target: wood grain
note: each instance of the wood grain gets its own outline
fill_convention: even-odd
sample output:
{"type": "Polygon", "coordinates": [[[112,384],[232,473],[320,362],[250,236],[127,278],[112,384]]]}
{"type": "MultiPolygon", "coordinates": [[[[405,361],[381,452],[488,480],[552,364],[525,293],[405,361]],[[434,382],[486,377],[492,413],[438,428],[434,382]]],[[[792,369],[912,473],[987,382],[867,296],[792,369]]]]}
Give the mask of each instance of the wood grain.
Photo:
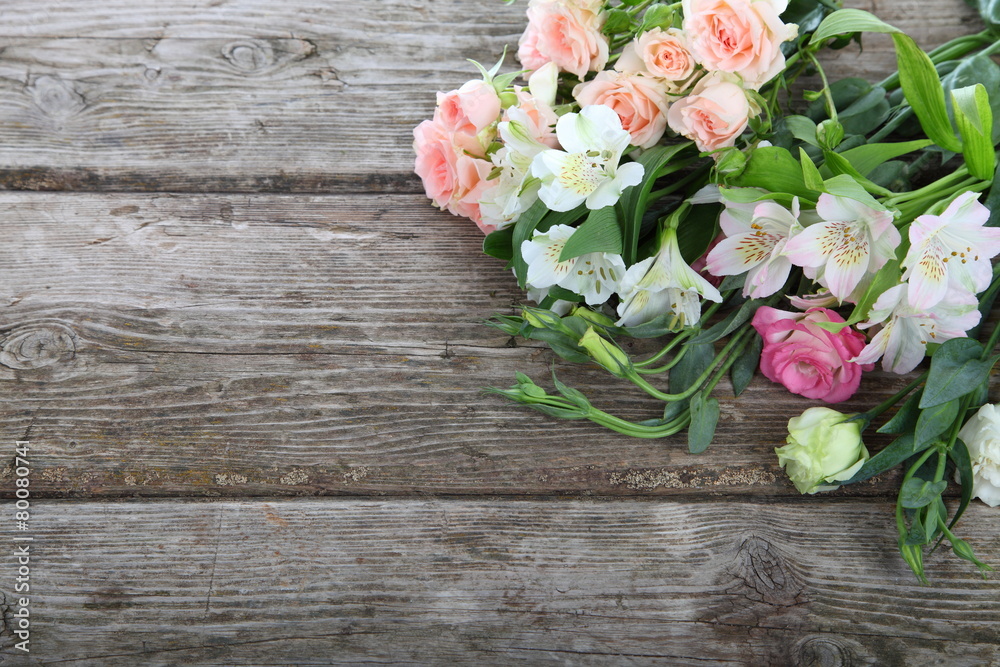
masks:
{"type": "MultiPolygon", "coordinates": [[[[297,500],[286,501],[70,503],[48,502],[36,505],[32,520],[32,653],[33,664],[153,665],[344,664],[448,664],[893,665],[913,664],[984,665],[1000,661],[1000,582],[981,579],[968,564],[940,553],[927,564],[932,586],[920,587],[897,557],[889,506],[882,502],[800,502],[775,505],[740,502],[437,501],[297,500]]],[[[964,532],[977,550],[1000,549],[1000,516],[977,505],[964,519],[964,532]]],[[[5,583],[14,580],[14,559],[4,558],[0,567],[5,583]]],[[[3,631],[1,657],[13,658],[9,630],[3,631]]]]}
{"type": "MultiPolygon", "coordinates": [[[[480,255],[481,233],[466,221],[438,213],[417,196],[357,197],[31,194],[0,195],[7,244],[0,245],[0,265],[7,267],[0,321],[0,442],[31,438],[38,452],[37,493],[78,496],[113,495],[368,493],[494,494],[594,493],[606,495],[736,493],[795,495],[770,450],[784,441],[786,421],[812,404],[758,377],[739,401],[720,385],[723,415],[714,446],[704,456],[689,455],[683,436],[652,442],[618,436],[589,423],[560,422],[479,392],[483,386],[509,386],[520,369],[549,387],[552,363],[562,380],[580,388],[605,410],[636,421],[656,416],[662,405],[592,367],[561,362],[538,344],[520,346],[480,322],[497,312],[517,313],[517,285],[500,262],[480,255]]],[[[874,372],[844,410],[876,404],[904,382],[874,372]]],[[[886,493],[893,487],[878,484],[852,489],[851,493],[886,493]]]]}
{"type": "MultiPolygon", "coordinates": [[[[55,0],[44,3],[8,0],[0,14],[0,188],[42,190],[292,192],[421,192],[419,182],[412,174],[412,127],[432,113],[435,91],[456,88],[474,73],[466,58],[493,63],[506,45],[513,46],[525,24],[524,2],[508,6],[495,0],[348,2],[237,0],[209,3],[174,0],[155,4],[118,0],[55,0]]],[[[954,36],[978,30],[974,11],[959,0],[940,0],[937,12],[918,0],[899,1],[877,6],[869,0],[853,0],[846,4],[876,10],[881,18],[904,29],[928,49],[954,36]]],[[[856,75],[880,78],[896,68],[889,40],[867,36],[863,55],[854,48],[826,56],[832,77],[856,75]]]]}

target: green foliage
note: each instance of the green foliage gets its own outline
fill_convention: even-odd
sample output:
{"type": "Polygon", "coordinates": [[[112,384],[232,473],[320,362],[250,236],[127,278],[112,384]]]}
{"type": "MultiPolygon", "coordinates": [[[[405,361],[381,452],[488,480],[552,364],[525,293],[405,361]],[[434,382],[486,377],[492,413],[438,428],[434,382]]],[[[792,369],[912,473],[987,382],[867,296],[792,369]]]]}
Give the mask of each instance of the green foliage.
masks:
{"type": "Polygon", "coordinates": [[[901,33],[894,33],[892,37],[895,45],[901,86],[905,96],[928,137],[943,149],[954,152],[961,152],[962,144],[957,138],[948,116],[943,86],[933,63],[924,51],[909,37],[901,33]]]}
{"type": "Polygon", "coordinates": [[[688,446],[690,453],[696,454],[704,451],[713,440],[715,431],[720,415],[720,407],[717,399],[711,397],[705,398],[699,392],[692,397],[690,406],[691,414],[691,422],[688,428],[688,446]]]}
{"type": "Polygon", "coordinates": [[[615,254],[622,254],[622,234],[614,206],[609,206],[602,209],[591,211],[585,221],[581,224],[567,241],[559,257],[559,261],[565,261],[586,254],[597,252],[603,252],[615,254]]]}
{"type": "Polygon", "coordinates": [[[933,354],[928,377],[920,404],[920,409],[925,409],[946,403],[964,395],[975,388],[987,379],[996,359],[982,359],[984,352],[983,346],[977,341],[967,338],[956,338],[944,342],[933,354]]]}

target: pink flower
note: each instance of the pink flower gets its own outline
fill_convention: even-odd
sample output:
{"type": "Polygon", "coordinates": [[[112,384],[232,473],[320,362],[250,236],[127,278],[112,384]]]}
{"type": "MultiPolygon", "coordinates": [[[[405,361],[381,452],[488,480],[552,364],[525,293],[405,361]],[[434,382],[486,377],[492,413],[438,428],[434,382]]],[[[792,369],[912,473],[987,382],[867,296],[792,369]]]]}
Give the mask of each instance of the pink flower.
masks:
{"type": "Polygon", "coordinates": [[[476,135],[498,120],[501,110],[501,102],[494,88],[481,79],[469,81],[456,90],[445,93],[438,93],[434,120],[438,122],[446,129],[453,132],[462,132],[472,135],[476,135]]]}
{"type": "Polygon", "coordinates": [[[422,180],[426,195],[440,208],[447,209],[455,215],[470,217],[484,232],[493,231],[489,226],[483,225],[478,203],[480,195],[487,185],[486,180],[492,168],[492,164],[486,160],[468,155],[480,149],[476,138],[461,132],[449,132],[440,122],[425,120],[414,129],[415,171],[422,180]]]}
{"type": "Polygon", "coordinates": [[[841,402],[853,395],[860,383],[862,372],[872,370],[873,364],[863,365],[847,361],[857,356],[865,346],[865,336],[847,326],[837,333],[829,332],[816,324],[824,322],[845,322],[838,314],[825,308],[814,308],[804,313],[794,313],[763,306],[756,313],[751,323],[764,340],[760,364],[761,372],[771,381],[780,383],[793,393],[831,403],[841,402]]]}
{"type": "Polygon", "coordinates": [[[783,23],[779,17],[787,5],[787,0],[683,0],[684,30],[691,38],[691,49],[696,59],[709,70],[722,71],[738,74],[749,88],[758,89],[779,73],[784,67],[785,59],[780,49],[781,43],[794,38],[798,33],[797,25],[783,23]]]}
{"type": "Polygon", "coordinates": [[[663,31],[659,28],[653,28],[637,37],[633,42],[625,46],[619,59],[615,65],[617,71],[646,74],[682,85],[670,86],[670,92],[680,92],[686,82],[693,73],[696,65],[687,45],[687,38],[684,32],[673,28],[663,31]]]}
{"type": "Polygon", "coordinates": [[[738,136],[746,129],[751,112],[751,108],[744,91],[740,86],[726,79],[724,74],[714,73],[700,80],[690,95],[672,104],[666,117],[670,127],[679,134],[693,140],[701,151],[710,151],[733,146],[738,136]]]}
{"type": "Polygon", "coordinates": [[[666,89],[663,84],[651,78],[609,70],[601,71],[593,80],[577,85],[573,93],[580,106],[603,105],[610,107],[617,113],[625,130],[629,132],[631,145],[647,148],[654,146],[664,134],[666,127],[667,100],[666,89]]]}
{"type": "Polygon", "coordinates": [[[601,33],[602,16],[598,13],[602,3],[591,0],[531,0],[527,9],[528,25],[519,41],[518,58],[527,69],[535,70],[550,62],[554,62],[560,69],[574,74],[581,79],[590,71],[601,71],[607,63],[609,55],[609,46],[607,37],[601,33]]]}

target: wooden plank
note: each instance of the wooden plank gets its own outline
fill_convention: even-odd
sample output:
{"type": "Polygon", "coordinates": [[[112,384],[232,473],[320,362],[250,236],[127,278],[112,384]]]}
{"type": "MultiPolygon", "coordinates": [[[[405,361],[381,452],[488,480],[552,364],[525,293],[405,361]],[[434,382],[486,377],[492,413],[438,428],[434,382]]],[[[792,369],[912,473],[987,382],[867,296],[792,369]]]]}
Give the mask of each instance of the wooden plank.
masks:
{"type": "MultiPolygon", "coordinates": [[[[918,586],[896,553],[890,505],[883,502],[802,502],[774,505],[749,503],[433,501],[309,500],[286,501],[70,503],[46,502],[34,504],[30,527],[31,660],[13,664],[174,665],[203,664],[445,664],[896,665],[909,664],[985,665],[1000,662],[1000,581],[980,578],[968,564],[941,552],[928,562],[929,587],[918,586]]],[[[963,533],[987,561],[1000,555],[1000,515],[977,504],[963,522],[963,533]]],[[[18,564],[4,557],[0,570],[9,606],[18,564]]],[[[8,628],[0,657],[18,660],[8,628]]]]}
{"type": "MultiPolygon", "coordinates": [[[[420,192],[419,182],[412,174],[412,127],[432,113],[435,91],[456,88],[474,73],[466,58],[495,62],[506,45],[514,45],[525,23],[523,2],[508,6],[494,0],[437,0],[425,3],[391,0],[378,2],[234,0],[212,3],[177,0],[141,4],[129,0],[7,0],[0,12],[0,185],[9,189],[142,191],[335,192],[420,192]]],[[[873,0],[853,0],[847,4],[870,9],[910,33],[926,48],[977,29],[974,11],[960,0],[902,0],[875,7],[873,0]]],[[[880,78],[895,68],[890,42],[873,36],[861,56],[854,48],[828,56],[831,76],[859,75],[880,78]]]]}
{"type": "MultiPolygon", "coordinates": [[[[495,312],[515,313],[520,292],[501,262],[480,255],[481,233],[466,221],[438,213],[416,196],[345,197],[120,195],[9,193],[0,196],[6,243],[0,245],[0,265],[5,267],[0,325],[0,443],[30,438],[39,454],[36,492],[62,496],[120,495],[397,493],[494,494],[577,493],[619,494],[796,493],[777,466],[771,449],[784,441],[786,420],[814,404],[758,377],[739,401],[721,384],[722,419],[714,446],[704,455],[688,455],[683,435],[657,443],[620,436],[588,423],[560,422],[479,392],[483,386],[509,386],[520,369],[548,386],[554,356],[537,345],[511,347],[510,338],[480,324],[495,312]]],[[[661,405],[595,368],[560,362],[554,365],[561,379],[589,394],[597,406],[634,421],[655,417],[661,405]]],[[[902,386],[901,379],[872,373],[844,411],[866,409],[902,386]]],[[[877,484],[850,490],[861,494],[893,491],[877,484]]]]}

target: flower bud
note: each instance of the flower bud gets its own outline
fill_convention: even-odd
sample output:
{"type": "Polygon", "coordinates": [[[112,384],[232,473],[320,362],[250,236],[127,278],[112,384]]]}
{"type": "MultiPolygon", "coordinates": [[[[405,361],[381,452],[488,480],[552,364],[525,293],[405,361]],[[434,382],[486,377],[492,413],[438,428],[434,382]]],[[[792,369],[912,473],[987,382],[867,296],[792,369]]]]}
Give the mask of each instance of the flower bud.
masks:
{"type": "Polygon", "coordinates": [[[575,337],[575,333],[563,323],[561,317],[549,310],[541,308],[527,307],[522,307],[522,317],[527,323],[536,328],[554,330],[575,337]]]}
{"type": "Polygon", "coordinates": [[[598,363],[611,373],[617,377],[625,377],[632,372],[632,366],[629,356],[614,343],[601,337],[591,326],[587,330],[577,343],[598,363]]]}
{"type": "Polygon", "coordinates": [[[730,176],[736,176],[743,172],[747,163],[747,156],[740,150],[735,148],[731,148],[727,150],[716,154],[717,162],[716,169],[719,174],[730,176]]]}
{"type": "Polygon", "coordinates": [[[817,127],[816,133],[818,142],[825,148],[829,150],[833,150],[843,141],[845,134],[843,126],[838,122],[832,119],[828,119],[821,122],[817,127]]]}
{"type": "Polygon", "coordinates": [[[608,327],[614,326],[614,320],[603,314],[582,306],[575,306],[570,315],[578,317],[592,324],[608,327]]]}
{"type": "Polygon", "coordinates": [[[787,445],[775,449],[779,462],[800,493],[809,494],[836,489],[839,485],[830,483],[848,480],[859,470],[869,458],[869,454],[861,439],[863,422],[859,420],[847,421],[852,416],[824,407],[815,407],[806,410],[801,416],[789,419],[787,445]]]}

